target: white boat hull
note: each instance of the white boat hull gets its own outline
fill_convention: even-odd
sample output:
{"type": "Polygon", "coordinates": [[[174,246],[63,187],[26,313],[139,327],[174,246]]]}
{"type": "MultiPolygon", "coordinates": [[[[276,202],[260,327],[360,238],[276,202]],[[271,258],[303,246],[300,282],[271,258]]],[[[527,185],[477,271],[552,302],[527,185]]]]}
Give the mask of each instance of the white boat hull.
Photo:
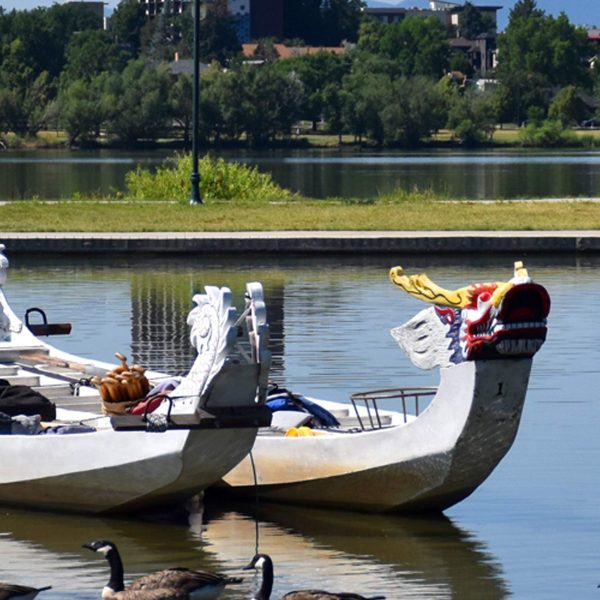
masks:
{"type": "Polygon", "coordinates": [[[249,457],[245,459],[224,477],[221,487],[232,493],[261,496],[269,500],[379,512],[400,511],[441,511],[468,496],[485,480],[511,447],[517,432],[531,368],[531,358],[467,362],[441,370],[441,381],[435,398],[419,417],[405,424],[356,433],[336,433],[302,437],[289,437],[259,433],[252,451],[253,464],[249,457]],[[257,484],[255,490],[254,470],[257,484]]]}
{"type": "Polygon", "coordinates": [[[4,457],[10,457],[1,470],[0,503],[39,509],[74,511],[85,513],[127,512],[156,505],[179,502],[203,490],[245,456],[256,434],[255,428],[224,430],[178,430],[159,433],[139,432],[116,432],[109,429],[93,433],[35,436],[0,436],[0,451],[4,457]]]}

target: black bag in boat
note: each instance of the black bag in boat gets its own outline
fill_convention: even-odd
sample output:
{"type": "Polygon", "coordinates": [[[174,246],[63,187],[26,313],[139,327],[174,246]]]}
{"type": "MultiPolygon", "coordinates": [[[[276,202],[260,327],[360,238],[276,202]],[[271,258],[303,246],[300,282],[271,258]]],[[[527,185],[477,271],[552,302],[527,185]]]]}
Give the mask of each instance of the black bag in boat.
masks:
{"type": "Polygon", "coordinates": [[[40,393],[25,385],[11,385],[10,382],[4,379],[0,379],[0,411],[10,416],[23,415],[29,416],[34,415],[40,415],[43,421],[53,421],[56,417],[56,406],[50,400],[40,393]]]}

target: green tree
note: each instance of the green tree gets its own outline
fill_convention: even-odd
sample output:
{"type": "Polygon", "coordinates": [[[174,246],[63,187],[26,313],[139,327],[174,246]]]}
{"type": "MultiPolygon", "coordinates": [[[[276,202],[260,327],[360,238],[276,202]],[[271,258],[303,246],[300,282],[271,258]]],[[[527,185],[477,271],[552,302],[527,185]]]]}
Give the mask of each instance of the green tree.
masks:
{"type": "MultiPolygon", "coordinates": [[[[206,14],[200,24],[199,52],[202,61],[209,63],[215,60],[222,64],[226,63],[241,51],[241,47],[236,33],[235,20],[228,9],[227,0],[215,0],[207,7],[206,14]]],[[[191,55],[193,46],[193,20],[190,7],[182,17],[182,29],[183,45],[191,55]]]]}
{"type": "Polygon", "coordinates": [[[548,116],[551,119],[560,121],[565,126],[575,123],[581,122],[586,116],[586,108],[584,103],[578,90],[575,86],[571,85],[563,88],[557,93],[549,107],[548,116]]]}
{"type": "Polygon", "coordinates": [[[448,114],[447,126],[453,133],[453,137],[466,145],[472,145],[491,140],[495,129],[496,117],[492,95],[483,93],[473,89],[468,89],[465,93],[453,95],[448,114]]]}
{"type": "Polygon", "coordinates": [[[245,121],[244,128],[252,145],[259,146],[275,140],[277,136],[289,136],[292,125],[299,119],[303,95],[303,85],[295,73],[283,74],[268,66],[260,69],[244,68],[247,80],[247,91],[243,105],[245,121]]]}
{"type": "Polygon", "coordinates": [[[120,71],[125,67],[128,55],[123,52],[118,46],[113,43],[111,36],[108,32],[101,30],[88,30],[81,33],[73,38],[66,50],[66,64],[61,76],[62,81],[90,80],[103,71],[120,71]]]}
{"type": "Polygon", "coordinates": [[[201,94],[201,117],[206,126],[206,130],[215,137],[217,143],[223,138],[238,140],[245,131],[245,109],[246,103],[251,103],[248,94],[249,75],[247,69],[237,65],[233,68],[225,71],[213,65],[202,77],[201,94]]]}
{"type": "Polygon", "coordinates": [[[312,122],[314,131],[318,122],[322,117],[325,104],[324,90],[327,85],[336,85],[341,87],[343,77],[350,71],[351,62],[347,56],[334,54],[330,52],[323,51],[316,53],[275,62],[274,69],[287,73],[295,73],[299,78],[303,86],[304,94],[301,110],[301,117],[312,122]]]}
{"type": "Polygon", "coordinates": [[[273,62],[279,59],[279,54],[275,46],[276,42],[274,38],[262,38],[257,41],[257,45],[252,57],[255,60],[266,62],[273,62]]]}
{"type": "Polygon", "coordinates": [[[544,11],[537,7],[537,0],[517,0],[517,1],[509,13],[509,20],[516,20],[534,18],[540,18],[544,16],[544,11]]]}
{"type": "Polygon", "coordinates": [[[111,31],[117,44],[128,50],[134,57],[138,56],[141,45],[141,32],[147,21],[144,11],[143,5],[137,0],[121,0],[113,12],[111,19],[111,31]]]}
{"type": "Polygon", "coordinates": [[[244,134],[252,145],[259,146],[273,141],[279,136],[288,137],[292,124],[298,120],[303,96],[302,83],[294,72],[283,72],[270,63],[260,68],[237,63],[226,71],[212,65],[202,78],[201,95],[202,120],[204,131],[214,137],[217,142],[223,139],[240,139],[244,134]]]}
{"type": "Polygon", "coordinates": [[[328,131],[339,136],[338,140],[341,145],[342,139],[342,134],[344,130],[343,112],[343,108],[346,101],[344,92],[338,84],[334,83],[329,83],[324,86],[322,93],[323,101],[323,117],[326,122],[328,131]]]}
{"type": "Polygon", "coordinates": [[[103,83],[102,98],[103,106],[107,108],[106,126],[108,131],[124,144],[130,146],[141,140],[148,141],[155,141],[169,124],[171,113],[169,102],[169,91],[172,82],[165,66],[157,66],[143,59],[136,59],[129,62],[123,73],[113,73],[106,76],[103,83]]]}
{"type": "Polygon", "coordinates": [[[378,54],[381,52],[380,43],[382,37],[385,30],[386,26],[383,22],[377,19],[370,18],[366,18],[361,21],[359,28],[357,45],[358,49],[364,52],[372,54],[378,54]]]}
{"type": "Polygon", "coordinates": [[[169,102],[174,120],[181,128],[183,132],[183,137],[186,144],[189,142],[192,123],[193,107],[193,79],[190,75],[184,74],[180,74],[177,78],[174,84],[170,87],[169,94],[169,102]]]}
{"type": "Polygon", "coordinates": [[[406,77],[422,75],[439,78],[447,68],[450,51],[446,32],[440,21],[433,17],[407,17],[402,22],[386,25],[380,44],[381,53],[398,63],[401,74],[406,77]]]}
{"type": "Polygon", "coordinates": [[[343,41],[351,42],[355,42],[358,38],[359,27],[362,16],[362,10],[365,4],[362,0],[328,0],[322,4],[322,34],[320,45],[327,46],[339,46],[343,41]]]}
{"type": "Polygon", "coordinates": [[[393,101],[393,95],[392,80],[390,76],[379,72],[358,71],[352,73],[344,79],[343,90],[345,100],[342,111],[342,118],[345,130],[353,134],[358,142],[362,142],[365,137],[380,145],[384,144],[384,128],[381,117],[381,113],[384,107],[393,101]]]}
{"type": "Polygon", "coordinates": [[[25,87],[19,88],[10,88],[0,85],[0,129],[13,132],[19,135],[35,136],[44,126],[46,121],[46,114],[50,101],[52,86],[50,85],[48,73],[43,71],[25,87]]]}
{"type": "Polygon", "coordinates": [[[385,143],[389,145],[401,145],[405,147],[416,147],[423,138],[427,137],[444,125],[445,117],[445,102],[437,86],[428,78],[420,76],[409,78],[401,78],[393,82],[392,94],[390,99],[381,112],[385,143]]]}
{"type": "Polygon", "coordinates": [[[56,4],[48,8],[39,8],[29,11],[13,11],[10,21],[10,33],[7,42],[18,40],[23,44],[24,51],[36,78],[41,72],[46,71],[52,79],[58,76],[64,68],[66,47],[76,33],[92,29],[101,29],[103,23],[85,3],[71,3],[62,5],[56,4]]]}
{"type": "Polygon", "coordinates": [[[468,39],[475,39],[478,35],[492,32],[495,28],[495,24],[493,18],[488,14],[484,13],[470,2],[466,1],[462,10],[459,14],[458,19],[458,25],[459,35],[468,39]]]}
{"type": "Polygon", "coordinates": [[[472,78],[475,71],[473,66],[467,57],[464,52],[459,51],[455,51],[451,53],[449,60],[449,70],[452,72],[460,72],[468,78],[472,78]]]}
{"type": "Polygon", "coordinates": [[[513,115],[519,123],[530,106],[540,106],[547,108],[554,94],[553,89],[573,85],[590,86],[589,75],[585,65],[586,60],[590,55],[589,43],[585,31],[570,24],[566,16],[562,14],[558,17],[546,16],[544,12],[538,9],[535,0],[519,0],[510,13],[508,27],[498,38],[500,62],[498,76],[503,85],[507,87],[514,102],[513,115]]]}
{"type": "Polygon", "coordinates": [[[36,73],[27,56],[25,46],[19,38],[8,44],[0,70],[0,119],[3,129],[12,131],[20,135],[34,135],[41,129],[44,124],[46,109],[54,93],[54,86],[47,72],[36,73]]]}
{"type": "Polygon", "coordinates": [[[73,146],[87,143],[95,139],[99,134],[101,126],[107,114],[107,109],[102,105],[101,84],[101,78],[97,77],[92,79],[86,78],[72,80],[60,90],[57,100],[60,122],[69,137],[69,145],[73,146]]]}

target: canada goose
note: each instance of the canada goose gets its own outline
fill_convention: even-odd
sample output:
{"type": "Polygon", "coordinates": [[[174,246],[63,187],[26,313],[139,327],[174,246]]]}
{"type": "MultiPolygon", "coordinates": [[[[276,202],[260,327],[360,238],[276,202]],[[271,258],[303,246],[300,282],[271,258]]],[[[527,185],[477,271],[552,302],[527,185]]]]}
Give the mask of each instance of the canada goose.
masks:
{"type": "Polygon", "coordinates": [[[53,586],[47,586],[39,588],[15,584],[0,582],[0,600],[9,600],[13,599],[24,600],[32,600],[41,592],[49,589],[53,586]]]}
{"type": "MultiPolygon", "coordinates": [[[[319,590],[299,590],[286,593],[281,600],[385,600],[384,596],[365,597],[359,594],[346,592],[336,593],[319,590]]],[[[257,569],[261,569],[262,573],[262,582],[259,591],[253,596],[252,600],[269,600],[272,591],[274,572],[272,559],[267,554],[256,554],[244,570],[257,569]]]]}
{"type": "Polygon", "coordinates": [[[181,567],[176,567],[163,570],[138,578],[125,589],[123,564],[119,553],[114,543],[107,540],[96,540],[82,546],[105,556],[110,566],[110,577],[109,581],[102,591],[102,598],[106,600],[207,600],[217,598],[227,584],[241,582],[240,578],[228,578],[215,573],[193,570],[181,567]]]}

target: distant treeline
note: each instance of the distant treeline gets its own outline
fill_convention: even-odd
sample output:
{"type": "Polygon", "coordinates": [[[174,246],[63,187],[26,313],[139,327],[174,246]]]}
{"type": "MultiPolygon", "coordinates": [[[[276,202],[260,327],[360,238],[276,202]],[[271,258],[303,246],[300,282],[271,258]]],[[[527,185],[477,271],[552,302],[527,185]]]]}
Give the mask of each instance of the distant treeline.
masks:
{"type": "MultiPolygon", "coordinates": [[[[598,48],[592,47],[585,30],[573,26],[564,14],[554,18],[537,8],[535,0],[519,0],[510,12],[508,28],[498,36],[499,63],[494,75],[495,85],[480,90],[468,77],[473,71],[464,54],[451,50],[447,32],[437,19],[414,16],[392,25],[361,17],[359,0],[331,0],[318,28],[293,30],[297,37],[304,34],[309,42],[350,40],[343,55],[323,52],[278,61],[272,40],[259,40],[258,63],[245,63],[225,1],[215,0],[201,24],[201,58],[211,65],[201,76],[201,135],[206,144],[235,142],[267,146],[292,135],[301,120],[337,135],[350,134],[359,142],[380,145],[416,147],[441,128],[450,129],[455,140],[467,145],[490,141],[499,123],[526,124],[521,139],[523,144],[550,145],[573,143],[568,127],[596,116],[600,90],[598,71],[592,60],[598,48]]],[[[121,0],[113,14],[111,31],[104,31],[98,17],[84,4],[72,3],[25,11],[0,12],[0,135],[33,136],[45,128],[66,131],[70,145],[112,143],[130,146],[170,136],[189,141],[192,113],[192,75],[173,75],[167,66],[177,52],[182,59],[191,55],[193,22],[190,13],[147,21],[137,0],[121,0]]],[[[478,10],[468,3],[463,11],[464,27],[474,35],[490,27],[484,19],[477,19],[478,10]]]]}

